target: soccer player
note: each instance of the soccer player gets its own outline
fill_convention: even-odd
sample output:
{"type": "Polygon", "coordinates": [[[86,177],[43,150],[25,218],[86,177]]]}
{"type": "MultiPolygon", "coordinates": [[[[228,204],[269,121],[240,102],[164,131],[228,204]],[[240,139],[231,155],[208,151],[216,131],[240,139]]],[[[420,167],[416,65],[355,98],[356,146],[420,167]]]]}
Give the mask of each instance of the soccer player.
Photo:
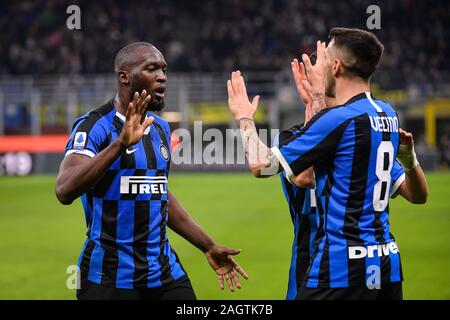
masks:
{"type": "Polygon", "coordinates": [[[316,237],[316,246],[306,278],[297,295],[297,299],[402,299],[402,274],[398,247],[390,231],[388,202],[390,194],[400,194],[413,203],[425,203],[428,192],[425,176],[416,159],[412,142],[412,135],[400,130],[396,112],[388,103],[374,98],[370,93],[370,79],[377,67],[384,48],[374,34],[360,29],[335,28],[331,30],[329,45],[318,41],[316,65],[312,65],[307,55],[302,56],[311,88],[313,108],[324,109],[326,95],[335,97],[336,106],[321,111],[283,146],[270,149],[260,141],[252,118],[258,106],[259,95],[249,102],[244,81],[239,71],[233,73],[227,84],[230,110],[239,124],[246,154],[252,172],[256,177],[276,174],[281,166],[289,180],[295,184],[299,184],[301,173],[313,165],[316,184],[317,207],[320,219],[320,228],[316,237]],[[399,166],[395,160],[397,156],[403,167],[399,166]],[[400,143],[404,147],[399,151],[400,143]]]}
{"type": "MultiPolygon", "coordinates": [[[[300,174],[299,186],[291,183],[283,171],[279,174],[283,190],[289,209],[290,214],[294,227],[294,238],[292,246],[292,254],[289,272],[288,290],[286,296],[286,300],[292,300],[296,298],[299,287],[305,278],[315,247],[315,237],[319,226],[316,211],[315,180],[312,166],[300,174]]],[[[305,69],[303,64],[299,64],[298,60],[294,59],[291,63],[291,67],[296,86],[300,97],[305,107],[305,123],[293,126],[290,129],[281,131],[279,135],[275,138],[274,145],[279,148],[290,141],[294,135],[298,134],[305,125],[311,120],[312,116],[321,110],[313,110],[312,98],[309,92],[310,88],[306,75],[305,69]]],[[[334,98],[326,96],[326,105],[329,107],[334,105],[334,98]]],[[[316,56],[316,51],[310,55],[311,64],[315,64],[316,56]]]]}
{"type": "MultiPolygon", "coordinates": [[[[310,264],[310,260],[315,246],[315,237],[318,227],[316,216],[316,212],[314,182],[314,177],[312,172],[304,171],[305,175],[300,182],[300,186],[292,184],[286,176],[284,172],[280,172],[280,178],[283,190],[288,206],[292,222],[294,226],[294,238],[292,246],[292,254],[289,273],[288,289],[286,299],[291,300],[295,299],[299,287],[306,275],[306,271],[310,264]]],[[[293,127],[287,130],[281,131],[279,135],[275,137],[274,146],[281,147],[300,131],[304,125],[302,124],[293,127]]],[[[305,124],[310,120],[305,116],[305,124]]],[[[307,111],[310,106],[306,106],[307,111]]]]}
{"type": "MultiPolygon", "coordinates": [[[[293,184],[286,177],[284,172],[279,174],[285,197],[289,208],[291,219],[294,225],[294,239],[292,247],[292,254],[289,275],[288,289],[286,299],[291,300],[297,296],[299,287],[300,287],[307,273],[315,247],[315,238],[318,227],[315,190],[314,188],[315,184],[312,166],[300,174],[303,176],[299,179],[299,186],[293,184]]],[[[304,127],[314,114],[321,110],[313,110],[312,105],[311,88],[307,80],[304,64],[299,64],[298,59],[294,59],[291,63],[292,72],[299,95],[305,107],[305,123],[300,125],[296,125],[289,129],[282,131],[275,139],[274,146],[279,148],[287,142],[304,127]]],[[[331,107],[335,105],[334,97],[325,96],[326,107],[331,107]]],[[[316,51],[308,57],[314,66],[316,59],[316,51]]],[[[407,133],[400,129],[401,139],[407,133]]],[[[400,144],[400,148],[405,147],[404,144],[400,144]]],[[[400,168],[400,164],[396,163],[397,168],[400,168]]],[[[396,193],[391,197],[396,197],[396,193]]]]}
{"type": "Polygon", "coordinates": [[[240,251],[217,245],[188,214],[167,187],[170,163],[170,131],[168,123],[154,113],[163,109],[167,77],[167,64],[161,52],[149,43],[137,42],[126,46],[117,53],[114,64],[117,77],[118,91],[116,96],[104,105],[79,118],[74,125],[57,178],[56,195],[60,202],[66,205],[81,197],[87,224],[87,239],[80,255],[79,264],[81,276],[81,286],[77,293],[77,299],[196,299],[189,279],[178,257],[169,243],[166,230],[167,226],[204,252],[208,262],[217,274],[220,287],[224,289],[224,277],[231,291],[241,287],[237,273],[247,279],[247,273],[231,258],[240,251]]]}

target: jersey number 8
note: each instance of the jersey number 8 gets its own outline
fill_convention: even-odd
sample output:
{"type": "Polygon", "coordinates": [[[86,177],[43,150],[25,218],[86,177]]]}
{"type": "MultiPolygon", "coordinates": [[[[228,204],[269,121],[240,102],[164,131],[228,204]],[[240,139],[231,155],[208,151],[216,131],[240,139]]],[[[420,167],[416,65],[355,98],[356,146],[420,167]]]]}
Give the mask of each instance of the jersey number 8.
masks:
{"type": "Polygon", "coordinates": [[[376,175],[379,180],[374,186],[373,205],[375,211],[379,212],[384,211],[388,203],[389,197],[388,193],[391,182],[391,170],[393,166],[394,156],[394,149],[391,141],[382,141],[379,147],[377,152],[376,171],[376,175]]]}

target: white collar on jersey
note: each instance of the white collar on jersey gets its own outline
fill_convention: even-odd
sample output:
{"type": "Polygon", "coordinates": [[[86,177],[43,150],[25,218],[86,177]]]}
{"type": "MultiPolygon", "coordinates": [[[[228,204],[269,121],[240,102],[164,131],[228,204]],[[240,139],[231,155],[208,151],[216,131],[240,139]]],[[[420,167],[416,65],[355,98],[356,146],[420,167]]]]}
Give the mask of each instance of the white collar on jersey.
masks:
{"type": "Polygon", "coordinates": [[[371,93],[369,92],[365,92],[367,98],[372,106],[375,108],[377,112],[383,112],[383,110],[376,104],[372,98],[371,93]]]}
{"type": "MultiPolygon", "coordinates": [[[[116,114],[115,114],[118,118],[124,122],[126,121],[126,117],[117,111],[116,110],[116,114]]],[[[148,126],[144,132],[144,134],[148,134],[150,130],[151,124],[149,127],[148,126]]]]}
{"type": "Polygon", "coordinates": [[[126,121],[126,117],[117,111],[116,110],[116,114],[115,115],[124,122],[126,121]]]}

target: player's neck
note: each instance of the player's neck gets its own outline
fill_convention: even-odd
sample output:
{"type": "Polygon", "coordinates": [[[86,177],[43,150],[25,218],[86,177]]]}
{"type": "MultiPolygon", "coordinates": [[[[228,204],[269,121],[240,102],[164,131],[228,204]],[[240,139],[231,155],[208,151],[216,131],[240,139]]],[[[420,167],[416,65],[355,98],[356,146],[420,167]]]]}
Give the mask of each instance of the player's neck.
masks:
{"type": "Polygon", "coordinates": [[[114,106],[119,113],[123,115],[127,114],[126,113],[129,102],[128,100],[123,97],[118,93],[117,93],[113,100],[113,102],[114,106]]]}
{"type": "Polygon", "coordinates": [[[370,92],[370,86],[369,82],[362,80],[358,80],[347,78],[343,78],[336,81],[336,105],[340,105],[344,104],[353,97],[359,94],[366,92],[370,92]]]}

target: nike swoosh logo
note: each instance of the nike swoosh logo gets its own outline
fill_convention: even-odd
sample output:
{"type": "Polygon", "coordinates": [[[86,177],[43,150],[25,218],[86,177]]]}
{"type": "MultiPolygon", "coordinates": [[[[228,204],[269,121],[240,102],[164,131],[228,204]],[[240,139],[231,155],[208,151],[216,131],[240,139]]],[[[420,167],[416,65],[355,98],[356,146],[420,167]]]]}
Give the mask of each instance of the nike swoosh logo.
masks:
{"type": "Polygon", "coordinates": [[[137,148],[130,151],[129,149],[126,149],[126,153],[129,154],[131,154],[137,151],[139,148],[137,148]]]}

